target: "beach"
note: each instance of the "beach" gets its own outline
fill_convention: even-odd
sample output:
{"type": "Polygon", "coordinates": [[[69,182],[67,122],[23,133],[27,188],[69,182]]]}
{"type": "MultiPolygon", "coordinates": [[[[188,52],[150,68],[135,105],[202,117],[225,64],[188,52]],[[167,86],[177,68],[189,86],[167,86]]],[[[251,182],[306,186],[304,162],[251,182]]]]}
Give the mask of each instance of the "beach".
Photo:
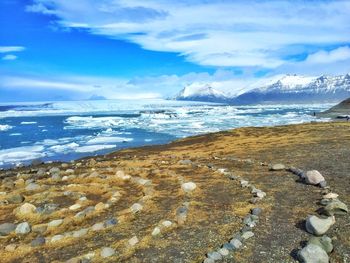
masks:
{"type": "MultiPolygon", "coordinates": [[[[269,127],[243,128],[185,138],[168,144],[121,150],[107,155],[86,158],[66,163],[41,164],[1,171],[0,222],[18,225],[21,221],[28,223],[30,230],[23,234],[12,231],[0,238],[0,255],[3,262],[81,262],[86,259],[95,262],[201,262],[211,256],[218,256],[213,252],[229,253],[221,258],[222,262],[296,262],[297,253],[311,236],[305,229],[305,220],[308,216],[317,214],[323,194],[333,192],[339,195],[339,199],[346,204],[350,203],[349,190],[350,122],[327,122],[269,127]],[[306,184],[290,171],[290,166],[305,170],[317,170],[325,177],[327,188],[306,184]],[[284,165],[279,169],[271,169],[276,164],[284,165]],[[228,243],[237,246],[231,252],[228,243]],[[240,243],[233,241],[238,234],[240,243]]],[[[329,256],[333,262],[348,262],[350,258],[350,246],[349,213],[338,217],[327,234],[333,241],[334,250],[329,256]]]]}

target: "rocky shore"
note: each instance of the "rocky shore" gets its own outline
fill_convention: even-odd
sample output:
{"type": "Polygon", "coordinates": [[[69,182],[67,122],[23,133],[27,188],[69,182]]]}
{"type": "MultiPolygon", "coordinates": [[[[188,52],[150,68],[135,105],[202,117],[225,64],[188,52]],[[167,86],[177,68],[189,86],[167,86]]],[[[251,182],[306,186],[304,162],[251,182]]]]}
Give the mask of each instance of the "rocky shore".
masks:
{"type": "Polygon", "coordinates": [[[216,262],[350,262],[350,217],[348,211],[350,200],[349,160],[350,152],[350,122],[330,122],[294,125],[266,128],[242,128],[229,131],[187,138],[166,145],[129,149],[102,156],[83,159],[68,163],[56,163],[40,164],[0,172],[0,262],[216,262]]]}

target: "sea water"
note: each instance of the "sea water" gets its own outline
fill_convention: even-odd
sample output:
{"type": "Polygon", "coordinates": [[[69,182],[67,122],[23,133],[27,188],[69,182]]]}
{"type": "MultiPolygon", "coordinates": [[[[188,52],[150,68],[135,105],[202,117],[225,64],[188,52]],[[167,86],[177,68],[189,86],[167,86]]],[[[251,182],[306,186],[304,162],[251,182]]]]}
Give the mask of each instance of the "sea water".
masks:
{"type": "Polygon", "coordinates": [[[314,121],[313,113],[322,111],[334,105],[332,104],[270,105],[236,106],[208,103],[161,100],[103,100],[99,101],[78,101],[34,103],[0,103],[0,167],[6,168],[15,165],[28,164],[37,159],[44,161],[67,161],[87,156],[103,154],[124,148],[167,143],[179,138],[247,126],[269,126],[300,123],[314,121]]]}

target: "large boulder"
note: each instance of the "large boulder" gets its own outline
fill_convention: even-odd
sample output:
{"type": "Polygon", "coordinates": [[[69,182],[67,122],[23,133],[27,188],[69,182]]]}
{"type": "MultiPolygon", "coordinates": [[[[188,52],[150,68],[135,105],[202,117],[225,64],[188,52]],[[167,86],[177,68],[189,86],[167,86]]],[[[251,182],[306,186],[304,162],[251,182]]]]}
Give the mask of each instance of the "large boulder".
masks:
{"type": "Polygon", "coordinates": [[[327,204],[323,209],[323,213],[329,216],[336,215],[344,215],[348,213],[348,209],[347,205],[342,202],[338,200],[333,200],[327,204]]]}
{"type": "Polygon", "coordinates": [[[333,251],[333,247],[332,240],[331,238],[325,235],[321,237],[317,237],[315,236],[311,237],[309,241],[308,240],[308,244],[312,244],[317,245],[327,252],[327,253],[331,253],[333,251]]]}
{"type": "Polygon", "coordinates": [[[335,222],[335,220],[334,216],[329,217],[325,218],[319,218],[319,217],[312,215],[314,216],[309,216],[306,221],[306,230],[310,233],[314,235],[319,236],[325,234],[329,229],[335,222]]]}

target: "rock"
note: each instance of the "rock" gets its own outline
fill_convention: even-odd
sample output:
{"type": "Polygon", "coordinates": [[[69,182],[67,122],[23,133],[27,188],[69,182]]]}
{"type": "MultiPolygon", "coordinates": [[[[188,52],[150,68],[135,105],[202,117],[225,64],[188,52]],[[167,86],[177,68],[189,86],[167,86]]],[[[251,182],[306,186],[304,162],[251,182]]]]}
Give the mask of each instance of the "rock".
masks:
{"type": "Polygon", "coordinates": [[[161,232],[160,228],[159,227],[155,227],[153,231],[152,232],[152,236],[156,236],[160,234],[161,232]]]}
{"type": "Polygon", "coordinates": [[[34,183],[29,183],[26,187],[25,189],[28,191],[36,191],[40,189],[40,186],[38,184],[34,183]]]}
{"type": "Polygon", "coordinates": [[[326,205],[323,209],[323,213],[329,216],[336,215],[344,215],[348,213],[348,207],[342,202],[338,200],[332,200],[331,202],[326,205]]]}
{"type": "Polygon", "coordinates": [[[28,222],[24,222],[19,224],[18,224],[15,230],[16,234],[26,234],[30,232],[31,232],[31,228],[28,222]]]}
{"type": "Polygon", "coordinates": [[[327,186],[327,182],[325,181],[321,181],[319,184],[320,187],[322,188],[326,188],[327,186]]]}
{"type": "Polygon", "coordinates": [[[25,197],[19,194],[14,194],[16,195],[12,195],[7,199],[10,204],[17,204],[22,203],[25,199],[25,197]]]}
{"type": "Polygon", "coordinates": [[[329,229],[335,222],[335,220],[334,216],[332,217],[324,218],[320,218],[316,216],[312,215],[314,216],[309,216],[306,221],[306,230],[310,233],[319,236],[325,234],[329,229]]]}
{"type": "Polygon", "coordinates": [[[337,199],[339,195],[335,193],[331,193],[333,192],[329,193],[328,193],[324,195],[323,196],[324,199],[337,199]]]}
{"type": "Polygon", "coordinates": [[[286,169],[285,165],[281,164],[275,164],[271,166],[270,169],[272,171],[277,171],[284,170],[286,169]]]}
{"type": "Polygon", "coordinates": [[[73,211],[80,209],[78,208],[81,208],[81,205],[79,204],[76,204],[72,205],[68,208],[73,211]]]}
{"type": "Polygon", "coordinates": [[[51,175],[55,174],[59,174],[60,173],[60,169],[56,167],[54,167],[50,169],[49,172],[51,175]]]}
{"type": "Polygon", "coordinates": [[[101,211],[105,209],[105,204],[103,202],[99,202],[99,203],[95,205],[95,210],[97,211],[101,211]]]}
{"type": "Polygon", "coordinates": [[[188,212],[188,208],[186,206],[183,206],[179,207],[176,211],[176,217],[178,224],[183,224],[185,221],[187,217],[188,212]]]}
{"type": "Polygon", "coordinates": [[[57,220],[53,220],[48,223],[48,227],[53,228],[60,226],[63,222],[63,219],[55,219],[57,220]]]}
{"type": "Polygon", "coordinates": [[[136,236],[132,237],[132,238],[128,240],[128,244],[131,246],[135,246],[139,241],[137,237],[138,236],[136,236]]]}
{"type": "Polygon", "coordinates": [[[303,249],[299,251],[298,256],[298,257],[301,262],[308,263],[329,263],[329,258],[326,252],[319,246],[312,244],[308,244],[308,245],[303,248],[303,249]]]}
{"type": "Polygon", "coordinates": [[[17,248],[18,246],[15,244],[10,244],[5,247],[5,251],[12,252],[14,252],[17,248]]]}
{"type": "Polygon", "coordinates": [[[60,205],[54,204],[44,204],[44,206],[40,207],[39,206],[36,210],[37,213],[46,214],[50,214],[56,210],[59,206],[60,205]]]}
{"type": "Polygon", "coordinates": [[[249,186],[249,182],[245,180],[242,180],[240,181],[241,187],[248,187],[249,186]]]}
{"type": "Polygon", "coordinates": [[[45,175],[46,177],[46,169],[44,168],[39,168],[37,172],[37,176],[40,178],[44,177],[45,175]]]}
{"type": "Polygon", "coordinates": [[[214,262],[216,261],[211,258],[207,258],[202,262],[205,263],[216,263],[214,262]]]}
{"type": "Polygon", "coordinates": [[[312,171],[307,171],[305,175],[305,181],[307,184],[316,185],[320,184],[321,182],[325,181],[325,178],[316,170],[310,170],[312,171]]]}
{"type": "Polygon", "coordinates": [[[46,241],[44,237],[40,236],[36,237],[33,241],[32,239],[31,246],[33,247],[37,247],[45,244],[46,241]]]}
{"type": "Polygon", "coordinates": [[[171,223],[173,222],[166,220],[162,222],[162,225],[165,227],[169,227],[173,224],[171,223]]]}
{"type": "Polygon", "coordinates": [[[188,160],[180,160],[178,163],[182,165],[188,165],[192,164],[192,161],[187,159],[188,160]]]}
{"type": "Polygon", "coordinates": [[[65,237],[62,235],[56,235],[52,237],[50,241],[53,243],[57,242],[63,239],[65,237]]]}
{"type": "Polygon", "coordinates": [[[314,237],[316,236],[311,237],[309,241],[308,240],[308,244],[312,244],[320,246],[320,247],[328,253],[330,253],[334,250],[333,249],[332,239],[327,236],[323,235],[325,236],[319,237],[314,237]]]}
{"type": "Polygon", "coordinates": [[[58,182],[62,181],[62,176],[61,178],[60,174],[53,174],[51,177],[52,180],[56,182],[58,182]]]}
{"type": "Polygon", "coordinates": [[[195,188],[196,190],[196,184],[192,182],[185,182],[187,183],[183,183],[181,186],[182,190],[187,193],[193,191],[195,188]]]}
{"type": "Polygon", "coordinates": [[[247,226],[251,227],[255,227],[258,221],[258,216],[249,214],[250,215],[248,215],[244,218],[243,223],[247,226]]]}
{"type": "Polygon", "coordinates": [[[36,207],[33,205],[29,203],[25,203],[17,210],[17,214],[21,216],[24,216],[35,213],[36,211],[36,207]]]}
{"type": "Polygon", "coordinates": [[[225,256],[229,255],[229,250],[223,247],[219,249],[218,252],[219,253],[223,256],[225,256]]]}
{"type": "Polygon", "coordinates": [[[261,190],[258,189],[255,193],[254,196],[260,198],[261,199],[265,197],[266,197],[266,193],[261,190]]]}
{"type": "Polygon", "coordinates": [[[262,213],[262,209],[260,208],[255,208],[251,209],[251,214],[254,215],[258,216],[262,213]]]}
{"type": "Polygon", "coordinates": [[[116,253],[114,249],[110,247],[106,247],[102,248],[102,249],[100,254],[102,258],[105,258],[113,256],[116,253]]]}
{"type": "Polygon", "coordinates": [[[47,229],[47,225],[45,224],[40,224],[32,226],[32,232],[42,234],[45,232],[46,232],[47,229]]]}
{"type": "Polygon", "coordinates": [[[118,220],[114,218],[110,219],[109,219],[104,223],[105,227],[110,227],[118,224],[118,220]]]}
{"type": "Polygon", "coordinates": [[[250,238],[254,236],[254,233],[251,231],[246,231],[248,232],[244,232],[242,235],[242,239],[244,239],[245,240],[250,238]]]}
{"type": "Polygon", "coordinates": [[[73,237],[77,238],[85,236],[88,232],[89,229],[87,228],[82,228],[84,229],[77,230],[73,232],[73,237]]]}
{"type": "Polygon", "coordinates": [[[4,224],[0,224],[0,236],[4,236],[9,234],[15,230],[16,229],[16,225],[12,223],[2,223],[4,224]]]}
{"type": "Polygon", "coordinates": [[[213,252],[209,252],[207,255],[207,257],[214,260],[215,261],[221,260],[222,259],[222,255],[219,253],[215,251],[213,252]]]}
{"type": "Polygon", "coordinates": [[[234,249],[238,249],[243,245],[241,241],[239,239],[235,238],[233,239],[229,242],[233,245],[234,249]]]}
{"type": "Polygon", "coordinates": [[[104,229],[105,229],[104,224],[102,223],[96,223],[91,227],[92,231],[100,231],[104,229]]]}
{"type": "Polygon", "coordinates": [[[134,203],[131,207],[131,211],[134,213],[136,213],[142,210],[143,208],[143,206],[142,205],[138,203],[134,203]]]}
{"type": "Polygon", "coordinates": [[[230,251],[234,250],[236,248],[230,243],[226,243],[223,245],[223,249],[224,248],[230,251]]]}

